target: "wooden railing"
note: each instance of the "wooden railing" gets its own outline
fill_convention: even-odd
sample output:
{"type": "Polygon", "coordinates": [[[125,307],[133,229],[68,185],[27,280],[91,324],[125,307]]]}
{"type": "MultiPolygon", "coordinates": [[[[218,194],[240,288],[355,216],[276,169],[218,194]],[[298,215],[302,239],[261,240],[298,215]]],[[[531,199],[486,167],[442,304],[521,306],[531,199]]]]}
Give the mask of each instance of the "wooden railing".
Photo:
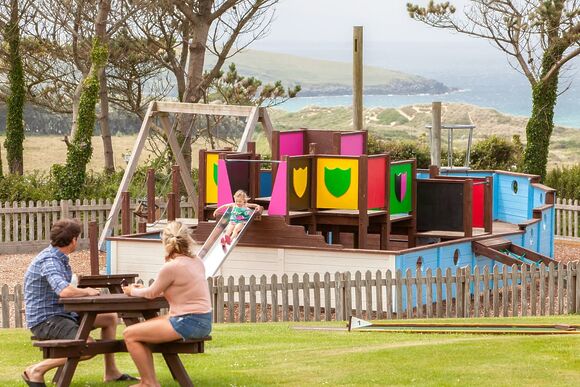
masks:
{"type": "MultiPolygon", "coordinates": [[[[454,276],[449,268],[443,273],[439,268],[433,273],[430,268],[424,272],[419,269],[416,273],[397,271],[394,275],[389,271],[323,274],[261,277],[213,278],[208,279],[214,310],[214,321],[219,322],[322,321],[345,321],[351,316],[368,319],[448,318],[461,317],[505,317],[573,314],[580,312],[580,262],[573,262],[567,265],[533,266],[511,267],[503,266],[501,272],[496,265],[491,273],[486,265],[481,271],[477,266],[473,271],[468,267],[458,269],[454,276]]],[[[21,313],[23,308],[22,286],[18,285],[11,292],[5,284],[2,288],[2,327],[21,326],[24,319],[21,313]]]]}
{"type": "MultiPolygon", "coordinates": [[[[48,244],[51,224],[60,218],[72,217],[81,221],[83,228],[80,241],[83,248],[88,242],[88,225],[90,221],[97,221],[100,234],[109,214],[112,204],[112,199],[82,200],[65,200],[57,201],[0,203],[0,253],[10,253],[31,252],[48,244]]],[[[182,213],[176,217],[193,217],[194,211],[192,204],[183,200],[180,204],[182,213]]],[[[132,230],[136,233],[138,217],[131,213],[132,230]]],[[[121,226],[120,216],[113,230],[113,235],[119,235],[121,226]]],[[[162,215],[166,208],[166,202],[158,202],[162,215]]],[[[132,212],[137,206],[137,201],[132,199],[131,206],[132,212]]]]}
{"type": "Polygon", "coordinates": [[[580,225],[579,221],[580,215],[580,205],[578,200],[564,199],[557,198],[555,207],[556,209],[556,227],[555,232],[556,238],[576,240],[580,241],[580,225]]]}

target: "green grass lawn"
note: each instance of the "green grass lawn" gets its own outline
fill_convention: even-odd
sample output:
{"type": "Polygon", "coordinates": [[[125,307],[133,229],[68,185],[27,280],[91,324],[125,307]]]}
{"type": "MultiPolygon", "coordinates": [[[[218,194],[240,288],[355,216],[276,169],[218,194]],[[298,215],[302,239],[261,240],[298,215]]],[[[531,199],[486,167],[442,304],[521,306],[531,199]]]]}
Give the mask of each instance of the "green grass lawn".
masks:
{"type": "MultiPolygon", "coordinates": [[[[199,386],[314,385],[395,385],[470,386],[478,385],[509,386],[519,385],[534,386],[580,386],[580,335],[535,336],[446,334],[440,335],[397,334],[376,332],[316,331],[294,330],[295,326],[342,327],[343,323],[323,323],[220,324],[215,326],[212,341],[206,345],[206,353],[202,355],[181,355],[194,384],[199,386]]],[[[25,365],[40,360],[40,351],[31,346],[29,331],[21,329],[0,329],[1,352],[0,363],[0,386],[23,386],[20,375],[25,365]]],[[[102,377],[102,357],[79,364],[72,386],[111,386],[99,382],[102,377]]],[[[460,321],[580,324],[580,316],[509,319],[431,320],[431,322],[460,321]]],[[[156,356],[157,369],[162,386],[175,386],[162,359],[156,356]]],[[[135,367],[127,354],[119,354],[117,358],[121,370],[136,375],[135,367]]],[[[115,383],[120,386],[130,384],[115,383]]]]}

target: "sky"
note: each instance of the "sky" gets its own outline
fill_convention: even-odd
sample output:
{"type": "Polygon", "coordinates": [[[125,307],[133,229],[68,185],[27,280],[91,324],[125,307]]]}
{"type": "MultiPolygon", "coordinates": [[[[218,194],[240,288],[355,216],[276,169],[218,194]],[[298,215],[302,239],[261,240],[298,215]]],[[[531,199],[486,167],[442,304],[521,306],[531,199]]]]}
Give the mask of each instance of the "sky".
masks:
{"type": "MultiPolygon", "coordinates": [[[[321,59],[352,61],[352,42],[353,26],[363,26],[364,56],[365,64],[414,72],[429,76],[436,76],[439,72],[431,72],[425,64],[435,58],[439,64],[438,68],[457,69],[459,65],[470,68],[472,64],[506,68],[506,57],[486,41],[469,37],[449,31],[436,29],[410,18],[406,10],[406,2],[412,1],[425,6],[428,0],[281,0],[277,6],[274,20],[267,36],[251,45],[252,49],[280,52],[321,59]]],[[[461,9],[470,2],[467,0],[452,0],[452,4],[461,9]]]]}
{"type": "MultiPolygon", "coordinates": [[[[263,42],[282,42],[286,41],[301,42],[311,42],[314,38],[319,42],[329,42],[350,41],[352,34],[352,27],[356,25],[364,26],[365,40],[375,42],[404,41],[408,42],[425,41],[449,41],[466,40],[466,38],[446,31],[437,31],[410,18],[406,10],[406,4],[409,0],[280,0],[276,12],[276,17],[269,35],[263,42]]],[[[469,0],[453,0],[452,4],[461,9],[469,0]]],[[[410,0],[419,4],[427,4],[427,0],[410,0]]]]}

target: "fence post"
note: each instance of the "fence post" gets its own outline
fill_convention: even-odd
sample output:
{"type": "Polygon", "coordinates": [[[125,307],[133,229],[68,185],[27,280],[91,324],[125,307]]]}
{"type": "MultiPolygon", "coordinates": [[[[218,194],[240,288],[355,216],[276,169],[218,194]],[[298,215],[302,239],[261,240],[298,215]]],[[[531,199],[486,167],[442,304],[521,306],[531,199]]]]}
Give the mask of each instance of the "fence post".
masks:
{"type": "Polygon", "coordinates": [[[127,235],[131,233],[131,225],[130,202],[130,195],[128,191],[124,191],[121,195],[121,235],[127,235]]]}
{"type": "Polygon", "coordinates": [[[60,202],[60,207],[61,213],[60,215],[61,219],[64,219],[69,217],[69,201],[67,200],[61,199],[60,202]]]}
{"type": "Polygon", "coordinates": [[[156,218],[155,197],[155,173],[154,169],[148,169],[147,174],[147,202],[148,212],[147,223],[151,223],[155,222],[156,218]]]}
{"type": "Polygon", "coordinates": [[[98,241],[98,225],[96,221],[90,221],[89,224],[89,241],[90,257],[90,261],[91,275],[99,275],[99,264],[98,241]]]}
{"type": "Polygon", "coordinates": [[[5,328],[9,328],[10,326],[10,321],[9,298],[9,290],[8,285],[4,284],[2,287],[1,291],[1,295],[2,317],[2,327],[5,328]]]}

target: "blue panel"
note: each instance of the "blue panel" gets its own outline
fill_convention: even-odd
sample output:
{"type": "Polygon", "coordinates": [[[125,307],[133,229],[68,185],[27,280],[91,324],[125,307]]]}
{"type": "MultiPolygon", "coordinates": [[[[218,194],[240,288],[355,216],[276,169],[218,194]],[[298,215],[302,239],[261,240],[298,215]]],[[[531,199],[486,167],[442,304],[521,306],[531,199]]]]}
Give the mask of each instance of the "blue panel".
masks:
{"type": "Polygon", "coordinates": [[[531,218],[530,178],[526,177],[517,176],[498,173],[495,182],[497,190],[494,198],[495,216],[497,220],[513,223],[518,223],[527,220],[531,218]],[[517,184],[517,193],[514,189],[515,184],[517,184]]]}
{"type": "Polygon", "coordinates": [[[532,187],[533,193],[533,208],[539,207],[544,205],[545,203],[546,192],[540,188],[532,187]]]}
{"type": "Polygon", "coordinates": [[[260,183],[259,196],[262,197],[266,197],[271,196],[272,190],[272,172],[269,170],[261,170],[259,174],[259,185],[260,183]]]}
{"type": "Polygon", "coordinates": [[[479,171],[451,171],[445,170],[440,172],[441,175],[446,176],[458,177],[475,178],[483,178],[494,175],[493,172],[479,171]]]}
{"type": "Polygon", "coordinates": [[[417,172],[416,177],[418,179],[428,179],[429,177],[429,173],[423,172],[417,172]]]}
{"type": "Polygon", "coordinates": [[[544,255],[552,257],[553,251],[554,220],[554,207],[542,211],[542,218],[539,227],[539,252],[544,255]]]}
{"type": "Polygon", "coordinates": [[[473,258],[473,254],[471,246],[471,242],[464,242],[455,244],[442,246],[440,249],[440,267],[444,273],[447,268],[451,268],[454,275],[458,267],[470,266],[473,267],[474,262],[473,258]],[[454,263],[455,250],[458,250],[458,257],[457,264],[454,263]]]}
{"type": "Polygon", "coordinates": [[[540,222],[530,225],[526,228],[526,232],[524,236],[524,243],[522,246],[530,250],[538,252],[540,222]]]}
{"type": "Polygon", "coordinates": [[[106,256],[106,273],[110,275],[111,274],[111,246],[110,244],[111,242],[107,240],[105,240],[106,256]]]}

